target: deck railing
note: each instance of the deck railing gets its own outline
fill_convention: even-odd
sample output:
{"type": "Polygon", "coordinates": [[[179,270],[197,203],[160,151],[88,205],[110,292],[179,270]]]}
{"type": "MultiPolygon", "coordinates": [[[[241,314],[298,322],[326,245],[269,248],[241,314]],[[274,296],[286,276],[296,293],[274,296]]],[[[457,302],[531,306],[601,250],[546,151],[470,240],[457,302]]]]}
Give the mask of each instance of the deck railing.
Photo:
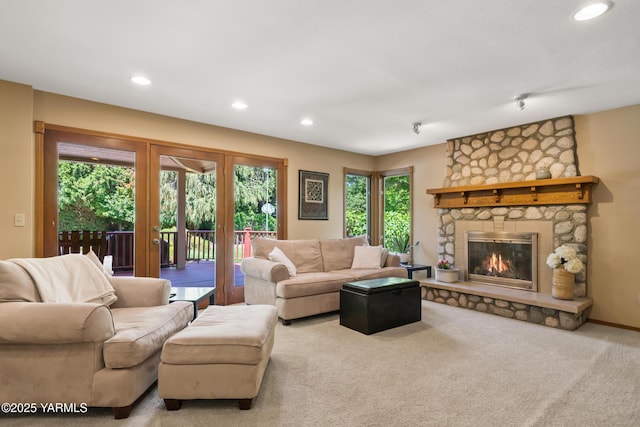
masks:
{"type": "MultiPolygon", "coordinates": [[[[112,267],[114,271],[134,269],[134,231],[97,232],[81,231],[66,231],[59,233],[60,253],[74,253],[81,252],[86,253],[90,249],[83,244],[87,237],[99,234],[106,241],[104,254],[113,256],[112,267]],[[74,241],[73,246],[68,242],[74,241]]],[[[216,231],[209,230],[187,230],[186,237],[186,261],[215,260],[216,231]]],[[[251,256],[251,238],[256,237],[275,239],[277,232],[254,230],[248,229],[234,231],[234,261],[239,262],[246,257],[251,256]]],[[[160,245],[161,267],[175,267],[178,258],[177,253],[178,245],[176,244],[177,232],[173,231],[162,231],[160,235],[160,245]]]]}

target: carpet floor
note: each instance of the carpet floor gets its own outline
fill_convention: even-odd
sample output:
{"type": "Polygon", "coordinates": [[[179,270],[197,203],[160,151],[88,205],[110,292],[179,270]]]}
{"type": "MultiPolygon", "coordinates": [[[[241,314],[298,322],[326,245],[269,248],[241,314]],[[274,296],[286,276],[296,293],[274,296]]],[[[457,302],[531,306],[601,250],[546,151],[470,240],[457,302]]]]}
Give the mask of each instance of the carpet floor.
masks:
{"type": "Polygon", "coordinates": [[[205,426],[575,426],[640,426],[640,333],[588,323],[576,331],[570,332],[430,302],[422,301],[422,321],[367,336],[339,325],[339,316],[334,313],[296,321],[289,326],[277,325],[274,349],[259,393],[250,411],[238,411],[237,401],[185,401],[179,411],[168,412],[153,386],[133,409],[129,419],[114,420],[109,409],[92,407],[84,414],[0,415],[3,426],[205,426]]]}

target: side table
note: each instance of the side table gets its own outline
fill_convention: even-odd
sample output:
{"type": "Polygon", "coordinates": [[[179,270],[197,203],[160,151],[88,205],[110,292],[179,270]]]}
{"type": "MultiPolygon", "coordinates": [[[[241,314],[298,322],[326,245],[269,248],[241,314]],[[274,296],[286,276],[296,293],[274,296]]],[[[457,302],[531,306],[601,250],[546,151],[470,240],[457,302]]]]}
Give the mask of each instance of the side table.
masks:
{"type": "Polygon", "coordinates": [[[194,321],[197,317],[198,313],[198,304],[206,298],[209,298],[210,305],[214,305],[215,291],[215,287],[171,287],[169,302],[180,301],[189,301],[193,303],[194,309],[194,321]]]}
{"type": "Polygon", "coordinates": [[[407,264],[401,263],[400,266],[405,268],[406,269],[407,269],[409,279],[413,279],[413,272],[416,271],[427,270],[427,278],[430,278],[432,275],[432,266],[405,263],[407,264]]]}

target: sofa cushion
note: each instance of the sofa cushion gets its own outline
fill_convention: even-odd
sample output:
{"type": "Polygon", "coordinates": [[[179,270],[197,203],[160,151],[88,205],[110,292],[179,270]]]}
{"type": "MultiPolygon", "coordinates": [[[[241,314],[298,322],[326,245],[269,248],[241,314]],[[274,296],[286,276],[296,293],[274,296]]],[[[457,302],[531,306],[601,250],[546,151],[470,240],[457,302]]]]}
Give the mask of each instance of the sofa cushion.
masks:
{"type": "Polygon", "coordinates": [[[381,268],[383,246],[356,246],[354,249],[354,256],[351,268],[354,269],[377,269],[381,268]]]}
{"type": "Polygon", "coordinates": [[[268,354],[271,350],[266,344],[275,327],[277,320],[276,308],[271,305],[233,305],[229,306],[212,306],[208,308],[188,327],[170,338],[164,346],[161,359],[164,364],[190,365],[207,364],[237,364],[254,365],[260,363],[268,354]]]}
{"type": "Polygon", "coordinates": [[[138,365],[150,356],[161,349],[165,341],[171,336],[184,328],[193,317],[193,304],[185,301],[178,301],[171,304],[148,307],[116,308],[112,310],[113,318],[116,334],[104,343],[103,353],[105,364],[108,368],[128,368],[138,365]]]}
{"type": "Polygon", "coordinates": [[[287,269],[290,277],[295,277],[297,273],[296,267],[290,259],[276,246],[269,254],[269,260],[275,262],[283,264],[287,269]]]}
{"type": "Polygon", "coordinates": [[[22,301],[25,302],[41,302],[39,294],[29,274],[21,267],[12,262],[4,261],[0,261],[0,302],[22,301]]]}
{"type": "Polygon", "coordinates": [[[381,253],[380,265],[381,267],[385,267],[389,253],[388,249],[383,247],[381,253]]]}
{"type": "Polygon", "coordinates": [[[278,240],[259,238],[254,238],[252,241],[252,249],[254,257],[269,259],[269,253],[277,246],[294,264],[298,273],[317,272],[321,272],[323,267],[320,246],[320,241],[316,239],[306,240],[278,240]]]}
{"type": "Polygon", "coordinates": [[[338,292],[343,284],[350,280],[352,276],[333,272],[316,272],[314,273],[306,273],[297,275],[296,277],[278,282],[276,286],[276,296],[280,298],[292,298],[334,292],[338,292]]]}
{"type": "Polygon", "coordinates": [[[369,245],[366,236],[357,236],[357,237],[338,239],[324,239],[320,241],[321,251],[323,263],[323,271],[327,272],[329,271],[345,269],[351,268],[353,261],[355,247],[369,245]]]}

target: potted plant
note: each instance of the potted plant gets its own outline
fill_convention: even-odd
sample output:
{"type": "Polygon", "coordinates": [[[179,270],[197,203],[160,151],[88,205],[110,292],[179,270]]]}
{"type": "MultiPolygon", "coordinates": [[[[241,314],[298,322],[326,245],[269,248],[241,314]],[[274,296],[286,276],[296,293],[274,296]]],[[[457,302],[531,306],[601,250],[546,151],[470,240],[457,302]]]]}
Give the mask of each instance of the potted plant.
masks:
{"type": "Polygon", "coordinates": [[[409,243],[409,234],[404,235],[394,235],[390,237],[390,241],[389,250],[395,253],[400,256],[400,263],[408,263],[410,259],[410,255],[409,251],[411,247],[409,243]]]}
{"type": "Polygon", "coordinates": [[[568,245],[562,245],[549,255],[546,261],[547,265],[553,269],[552,290],[552,296],[557,299],[570,300],[574,299],[575,275],[583,270],[584,266],[583,262],[579,258],[575,249],[568,245]]]}
{"type": "Polygon", "coordinates": [[[441,259],[436,263],[435,278],[437,281],[446,282],[450,283],[457,282],[459,278],[459,269],[455,267],[452,263],[445,259],[441,259]]]}

